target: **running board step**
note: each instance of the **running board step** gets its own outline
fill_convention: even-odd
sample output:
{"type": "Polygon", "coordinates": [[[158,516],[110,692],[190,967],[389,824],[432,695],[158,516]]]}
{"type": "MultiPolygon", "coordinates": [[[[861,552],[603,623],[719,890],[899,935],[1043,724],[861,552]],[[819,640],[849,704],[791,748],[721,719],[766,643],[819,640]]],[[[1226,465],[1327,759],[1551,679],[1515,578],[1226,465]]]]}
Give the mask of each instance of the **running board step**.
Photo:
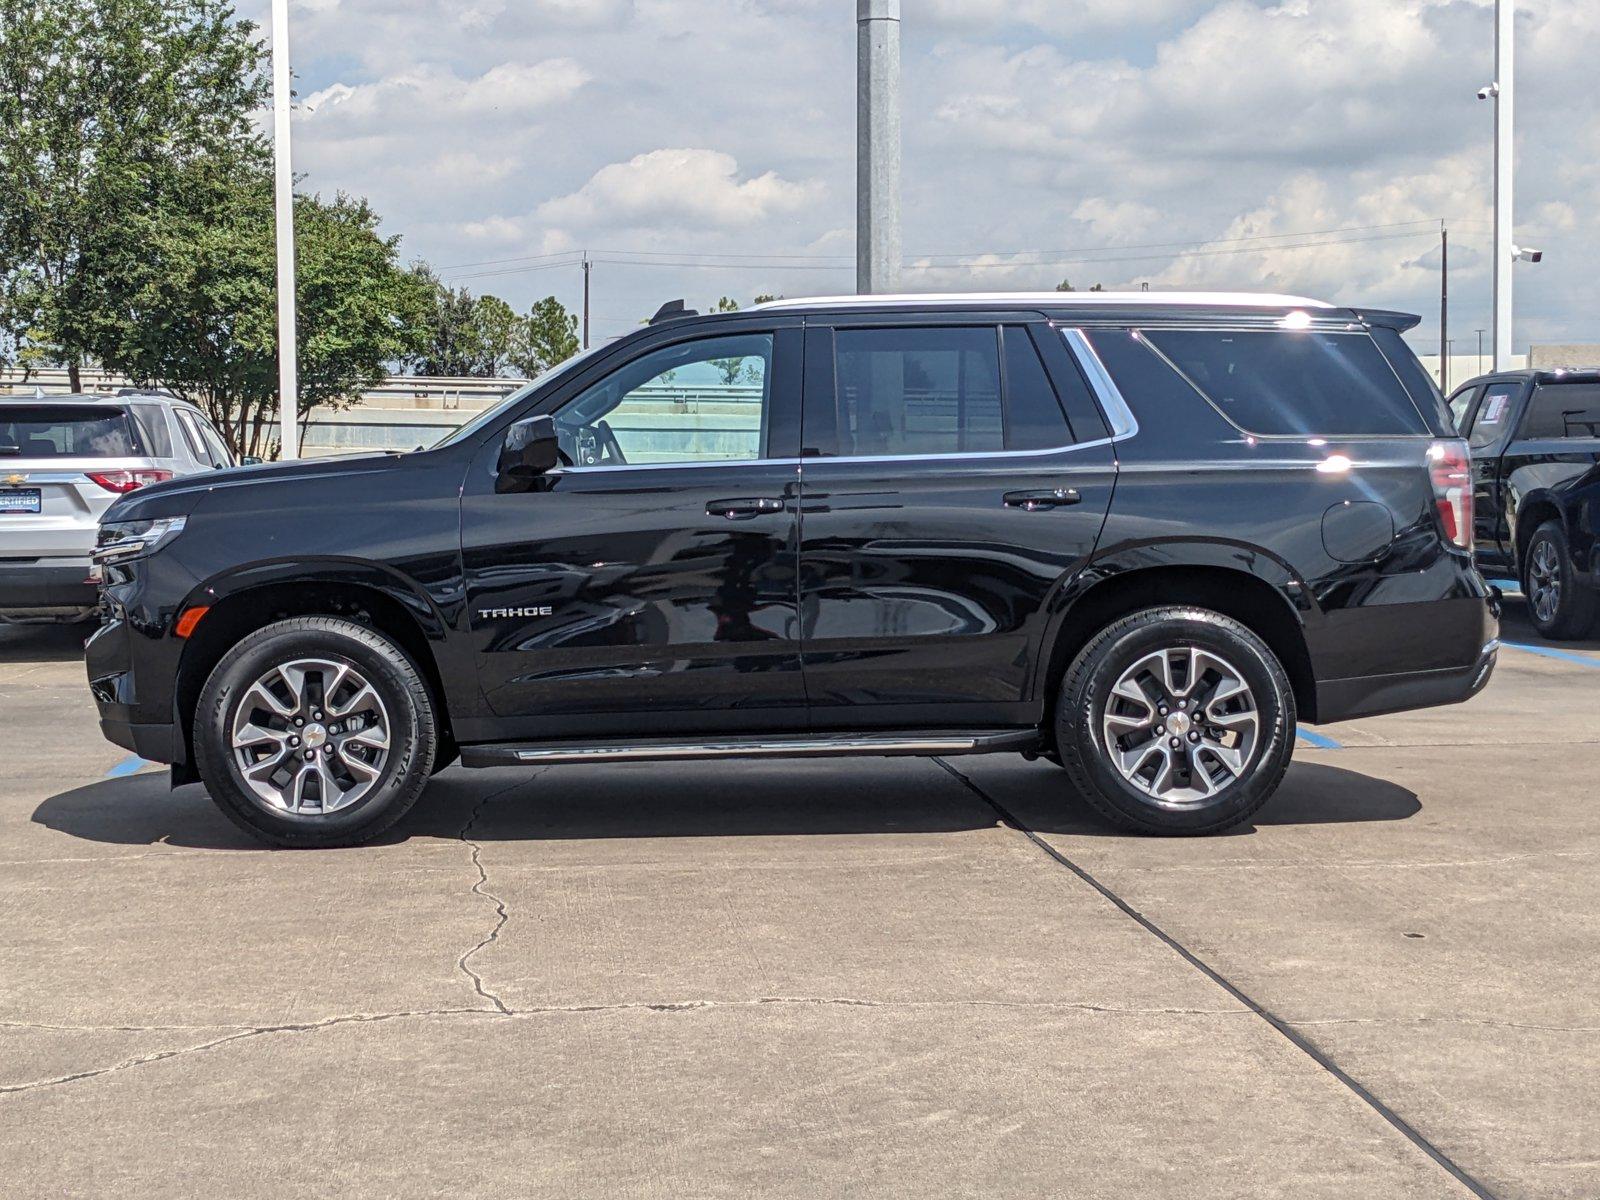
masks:
{"type": "Polygon", "coordinates": [[[727,758],[959,755],[1011,750],[1022,751],[1038,745],[1039,733],[1032,729],[999,731],[879,734],[811,734],[685,739],[605,740],[581,742],[470,745],[461,748],[461,763],[467,767],[482,767],[590,762],[619,762],[727,758]]]}

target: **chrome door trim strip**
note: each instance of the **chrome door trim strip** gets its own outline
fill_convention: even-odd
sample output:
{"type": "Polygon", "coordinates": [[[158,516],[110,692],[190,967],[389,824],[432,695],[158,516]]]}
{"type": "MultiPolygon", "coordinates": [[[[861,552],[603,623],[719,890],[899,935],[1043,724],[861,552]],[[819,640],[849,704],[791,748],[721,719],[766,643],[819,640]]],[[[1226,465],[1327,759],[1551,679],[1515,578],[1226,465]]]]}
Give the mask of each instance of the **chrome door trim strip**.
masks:
{"type": "Polygon", "coordinates": [[[903,738],[873,736],[753,741],[710,741],[633,745],[526,747],[513,750],[514,760],[523,763],[611,762],[732,757],[826,756],[874,753],[904,755],[959,754],[1023,743],[1035,735],[1030,731],[992,735],[934,736],[903,738]]]}

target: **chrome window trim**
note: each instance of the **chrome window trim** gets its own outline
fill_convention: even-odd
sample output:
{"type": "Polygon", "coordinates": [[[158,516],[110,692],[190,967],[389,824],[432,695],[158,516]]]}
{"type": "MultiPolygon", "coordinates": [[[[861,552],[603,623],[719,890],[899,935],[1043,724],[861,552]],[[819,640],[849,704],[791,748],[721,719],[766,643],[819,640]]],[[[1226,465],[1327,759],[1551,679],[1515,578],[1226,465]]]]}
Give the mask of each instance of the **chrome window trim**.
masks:
{"type": "Polygon", "coordinates": [[[695,460],[677,462],[624,463],[618,464],[564,465],[552,469],[546,475],[561,475],[644,470],[711,468],[725,468],[743,466],[797,466],[803,461],[799,458],[753,458],[749,459],[695,460]]]}
{"type": "Polygon", "coordinates": [[[1111,429],[1111,437],[1102,440],[1113,442],[1134,436],[1139,428],[1137,420],[1097,353],[1081,329],[1073,327],[1059,330],[1070,351],[1083,369],[1111,429]]]}

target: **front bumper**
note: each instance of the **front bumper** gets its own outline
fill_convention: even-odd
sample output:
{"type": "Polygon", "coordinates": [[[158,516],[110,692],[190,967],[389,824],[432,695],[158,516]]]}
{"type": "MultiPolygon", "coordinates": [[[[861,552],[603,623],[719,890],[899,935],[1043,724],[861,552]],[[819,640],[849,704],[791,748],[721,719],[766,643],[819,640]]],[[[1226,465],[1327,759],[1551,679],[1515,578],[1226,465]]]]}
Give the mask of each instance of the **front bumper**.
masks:
{"type": "Polygon", "coordinates": [[[90,579],[91,561],[86,558],[38,559],[31,562],[0,563],[0,616],[40,616],[86,614],[94,609],[99,601],[97,583],[90,579]]]}

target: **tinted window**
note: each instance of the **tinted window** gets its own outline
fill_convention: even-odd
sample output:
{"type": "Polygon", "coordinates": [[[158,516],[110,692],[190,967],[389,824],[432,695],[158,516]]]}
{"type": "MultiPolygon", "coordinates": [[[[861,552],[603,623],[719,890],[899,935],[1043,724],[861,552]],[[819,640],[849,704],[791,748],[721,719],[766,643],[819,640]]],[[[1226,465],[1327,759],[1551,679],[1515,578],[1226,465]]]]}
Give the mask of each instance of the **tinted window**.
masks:
{"type": "Polygon", "coordinates": [[[702,339],[653,351],[624,365],[568,402],[555,416],[562,450],[577,467],[653,463],[753,460],[763,457],[765,415],[769,402],[774,336],[764,333],[702,339]]]}
{"type": "Polygon", "coordinates": [[[174,413],[177,420],[181,436],[190,453],[190,457],[199,462],[208,462],[207,456],[202,447],[202,440],[191,413],[183,409],[177,409],[174,413]]]}
{"type": "Polygon", "coordinates": [[[128,457],[140,453],[140,443],[126,413],[119,409],[92,410],[86,407],[72,408],[0,405],[0,456],[23,457],[128,457]]]}
{"type": "Polygon", "coordinates": [[[1520,436],[1531,439],[1590,438],[1600,437],[1600,385],[1589,383],[1539,384],[1534,390],[1520,436]]]}
{"type": "MultiPolygon", "coordinates": [[[[1004,394],[1004,447],[1009,450],[1046,449],[1069,444],[1073,439],[1061,403],[1027,330],[1017,326],[1007,326],[1003,331],[1005,357],[1004,394]]],[[[1080,377],[1075,382],[1087,390],[1080,377]]]]}
{"type": "Polygon", "coordinates": [[[232,455],[222,438],[208,420],[203,417],[197,417],[195,421],[207,449],[212,464],[220,469],[234,465],[232,455]]]}
{"type": "Polygon", "coordinates": [[[1369,335],[1294,331],[1145,330],[1144,337],[1169,358],[1212,403],[1240,429],[1264,435],[1412,435],[1428,433],[1416,407],[1369,335]]]}
{"type": "Polygon", "coordinates": [[[845,456],[920,455],[999,451],[1006,447],[1000,400],[999,340],[994,326],[982,327],[851,329],[836,332],[837,453],[845,456]]]}
{"type": "Polygon", "coordinates": [[[1203,404],[1192,387],[1134,333],[1125,329],[1085,329],[1083,333],[1123,397],[1138,416],[1154,421],[1175,409],[1203,404]]]}
{"type": "Polygon", "coordinates": [[[172,443],[164,412],[156,405],[133,405],[130,409],[138,426],[142,442],[151,456],[169,459],[172,455],[172,443]]]}
{"type": "Polygon", "coordinates": [[[1476,390],[1476,385],[1469,385],[1460,389],[1449,398],[1448,405],[1452,429],[1462,433],[1466,432],[1466,420],[1469,408],[1476,390]]]}
{"type": "Polygon", "coordinates": [[[1483,449],[1500,441],[1510,422],[1515,401],[1521,389],[1521,385],[1513,383],[1489,384],[1473,415],[1468,445],[1473,449],[1483,449]]]}
{"type": "Polygon", "coordinates": [[[1433,412],[1440,422],[1441,431],[1459,428],[1451,420],[1440,391],[1434,380],[1422,366],[1414,353],[1397,330],[1380,326],[1372,329],[1371,336],[1401,379],[1419,412],[1433,412]]]}

